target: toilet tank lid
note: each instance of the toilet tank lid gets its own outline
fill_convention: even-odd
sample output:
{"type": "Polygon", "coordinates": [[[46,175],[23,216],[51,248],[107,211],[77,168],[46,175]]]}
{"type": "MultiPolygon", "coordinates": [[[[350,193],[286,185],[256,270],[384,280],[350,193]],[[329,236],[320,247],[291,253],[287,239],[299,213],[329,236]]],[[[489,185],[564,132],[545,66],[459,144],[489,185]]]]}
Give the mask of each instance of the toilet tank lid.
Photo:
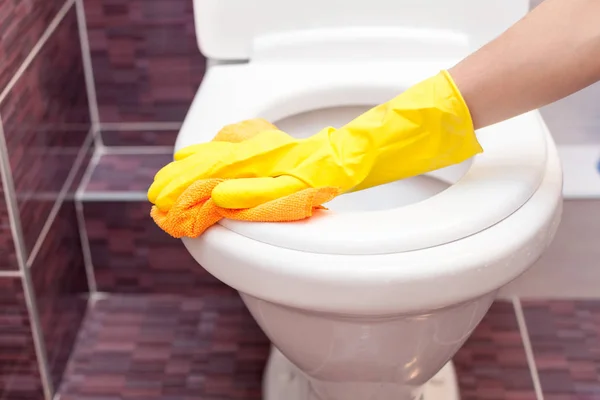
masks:
{"type": "Polygon", "coordinates": [[[356,27],[396,27],[443,30],[466,35],[473,50],[494,38],[528,12],[529,0],[484,1],[480,0],[306,0],[299,1],[265,0],[194,0],[194,8],[196,32],[200,49],[209,58],[221,60],[242,60],[251,58],[256,40],[277,34],[308,30],[356,27]]]}

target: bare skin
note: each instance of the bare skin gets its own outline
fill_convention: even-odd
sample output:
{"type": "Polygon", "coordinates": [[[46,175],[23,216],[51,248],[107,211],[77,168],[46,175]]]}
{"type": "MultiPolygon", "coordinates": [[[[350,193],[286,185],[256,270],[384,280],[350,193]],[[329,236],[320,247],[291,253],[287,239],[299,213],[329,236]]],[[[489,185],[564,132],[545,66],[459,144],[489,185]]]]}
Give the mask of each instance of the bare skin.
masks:
{"type": "Polygon", "coordinates": [[[500,36],[471,55],[449,70],[468,106],[476,129],[484,127],[538,108],[570,95],[600,80],[600,0],[546,0],[500,36]]]}

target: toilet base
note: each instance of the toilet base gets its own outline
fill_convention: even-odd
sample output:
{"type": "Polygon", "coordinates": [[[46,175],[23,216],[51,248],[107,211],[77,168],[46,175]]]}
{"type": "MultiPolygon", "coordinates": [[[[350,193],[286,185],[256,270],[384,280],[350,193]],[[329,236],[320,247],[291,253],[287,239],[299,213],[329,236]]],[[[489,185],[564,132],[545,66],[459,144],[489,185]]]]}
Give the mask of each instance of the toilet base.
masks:
{"type": "MultiPolygon", "coordinates": [[[[271,353],[268,361],[263,380],[263,384],[264,400],[309,400],[309,387],[308,382],[293,364],[288,361],[276,348],[272,347],[271,353]]],[[[419,400],[460,400],[458,385],[455,370],[451,360],[429,381],[423,387],[419,400]]]]}

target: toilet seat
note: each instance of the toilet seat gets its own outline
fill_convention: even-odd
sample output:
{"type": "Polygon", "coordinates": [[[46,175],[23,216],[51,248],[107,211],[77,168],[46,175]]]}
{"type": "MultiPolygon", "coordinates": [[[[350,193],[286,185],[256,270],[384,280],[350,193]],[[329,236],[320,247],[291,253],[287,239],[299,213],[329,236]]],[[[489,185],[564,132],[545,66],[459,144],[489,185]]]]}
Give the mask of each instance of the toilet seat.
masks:
{"type": "MultiPolygon", "coordinates": [[[[482,130],[477,134],[485,153],[476,156],[466,174],[446,190],[426,200],[406,206],[387,210],[349,213],[319,212],[311,219],[290,223],[258,223],[224,220],[220,224],[233,232],[263,243],[299,251],[324,254],[368,255],[398,253],[434,247],[477,234],[511,215],[528,201],[538,188],[544,175],[547,161],[547,134],[537,113],[529,113],[482,130]]],[[[339,64],[255,64],[220,66],[211,68],[178,136],[177,148],[208,140],[225,124],[248,118],[263,117],[273,121],[297,113],[327,106],[374,104],[384,102],[411,85],[438,71],[440,66],[454,60],[435,60],[352,65],[341,69],[339,64]]]]}
{"type": "Polygon", "coordinates": [[[213,226],[199,238],[184,238],[183,243],[194,259],[212,275],[242,293],[274,303],[311,311],[347,315],[381,316],[432,310],[467,301],[492,293],[519,276],[533,263],[547,247],[558,227],[562,210],[562,177],[560,164],[555,146],[545,127],[542,123],[540,128],[546,132],[548,157],[543,180],[539,187],[527,202],[510,216],[477,234],[445,244],[420,250],[376,255],[322,254],[293,250],[264,243],[239,234],[221,225],[213,226]]]}
{"type": "MultiPolygon", "coordinates": [[[[215,277],[248,296],[281,305],[317,312],[370,317],[434,310],[489,295],[524,272],[546,248],[560,222],[562,178],[557,151],[548,130],[536,111],[477,132],[486,153],[475,157],[467,174],[449,189],[423,201],[394,210],[338,214],[331,211],[297,223],[263,224],[222,221],[197,238],[183,238],[183,243],[196,261],[215,277]]],[[[383,0],[338,2],[315,0],[288,3],[277,0],[195,0],[196,26],[201,50],[212,60],[234,60],[234,64],[219,64],[209,67],[177,138],[176,149],[211,140],[224,125],[258,116],[274,122],[293,114],[334,106],[361,106],[381,104],[414,84],[452,66],[477,47],[490,40],[527,12],[527,0],[500,2],[424,0],[383,0]]]]}

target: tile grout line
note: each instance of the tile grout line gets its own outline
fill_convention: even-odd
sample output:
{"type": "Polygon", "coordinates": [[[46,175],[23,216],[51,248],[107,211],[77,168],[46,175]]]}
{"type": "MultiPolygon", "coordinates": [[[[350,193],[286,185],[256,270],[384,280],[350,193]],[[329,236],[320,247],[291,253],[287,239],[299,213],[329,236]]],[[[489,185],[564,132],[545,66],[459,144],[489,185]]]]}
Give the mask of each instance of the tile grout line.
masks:
{"type": "Polygon", "coordinates": [[[85,270],[88,283],[88,288],[90,295],[88,302],[88,307],[93,301],[94,297],[97,293],[97,283],[95,277],[88,234],[87,236],[87,228],[85,222],[85,218],[83,210],[83,205],[80,199],[75,201],[76,215],[80,240],[81,243],[85,270]]]}
{"type": "Polygon", "coordinates": [[[104,155],[162,155],[164,154],[173,155],[174,151],[174,146],[105,146],[103,152],[104,155]]]}
{"type": "Polygon", "coordinates": [[[86,173],[76,194],[76,198],[78,202],[82,203],[86,201],[117,201],[132,202],[147,201],[147,191],[138,190],[134,191],[88,191],[87,187],[91,179],[94,170],[99,163],[101,157],[108,155],[167,155],[172,156],[173,152],[173,147],[137,146],[124,148],[121,146],[117,151],[109,146],[104,146],[101,150],[96,159],[89,163],[91,168],[86,173]]]}
{"type": "Polygon", "coordinates": [[[159,131],[164,130],[166,131],[171,130],[175,130],[179,131],[183,123],[184,122],[124,122],[120,123],[119,122],[115,123],[100,123],[100,130],[127,131],[137,131],[152,130],[159,131]]]}
{"type": "Polygon", "coordinates": [[[529,334],[521,302],[518,297],[513,297],[512,302],[516,317],[527,360],[536,395],[537,400],[544,400],[543,392],[533,352],[529,334]]]}
{"type": "Polygon", "coordinates": [[[51,400],[54,392],[47,355],[47,351],[43,336],[32,280],[26,265],[26,253],[15,190],[8,153],[2,120],[0,115],[0,175],[3,187],[14,245],[17,259],[26,306],[30,320],[31,333],[43,391],[45,400],[51,400]]]}
{"type": "Polygon", "coordinates": [[[96,292],[93,299],[94,303],[100,300],[106,299],[110,297],[115,294],[121,294],[119,293],[114,293],[98,291],[99,292],[96,292]]]}
{"type": "Polygon", "coordinates": [[[66,0],[65,2],[36,43],[34,45],[29,53],[15,73],[13,75],[11,79],[0,93],[0,103],[3,102],[6,97],[19,79],[31,64],[44,45],[62,21],[76,0],[66,0]]]}
{"type": "Polygon", "coordinates": [[[81,181],[78,188],[76,189],[75,196],[75,200],[82,200],[85,196],[85,191],[90,181],[92,176],[95,169],[98,165],[101,159],[104,154],[103,148],[98,148],[100,149],[96,149],[89,164],[87,169],[82,177],[81,181]]]}
{"type": "Polygon", "coordinates": [[[94,171],[98,164],[103,154],[103,148],[96,148],[96,149],[88,166],[76,191],[74,200],[75,204],[77,221],[81,246],[84,259],[84,263],[90,296],[88,302],[88,307],[89,307],[94,296],[97,292],[97,283],[95,277],[91,252],[87,230],[85,223],[85,217],[83,213],[83,208],[82,197],[94,171]]]}
{"type": "Polygon", "coordinates": [[[93,139],[93,130],[90,129],[87,134],[83,144],[77,155],[77,156],[61,189],[57,196],[56,200],[43,226],[26,262],[26,266],[30,268],[35,260],[55,219],[59,212],[71,186],[80,168],[93,139]]]}
{"type": "Polygon", "coordinates": [[[47,399],[51,399],[54,393],[54,389],[50,371],[50,368],[47,356],[47,351],[44,339],[39,316],[39,311],[37,307],[35,293],[30,273],[24,265],[22,284],[24,291],[27,307],[30,313],[32,336],[38,359],[38,365],[44,393],[44,397],[47,399]]]}
{"type": "Polygon", "coordinates": [[[93,65],[91,57],[91,48],[87,28],[87,22],[85,14],[85,9],[82,0],[75,0],[75,6],[77,17],[78,27],[84,72],[85,83],[86,87],[91,122],[94,130],[94,139],[96,147],[100,148],[104,146],[99,127],[100,122],[98,102],[93,69],[93,65]]]}
{"type": "Polygon", "coordinates": [[[109,201],[132,202],[148,202],[147,191],[115,191],[97,192],[89,191],[91,192],[86,192],[78,199],[82,202],[109,201]]]}
{"type": "Polygon", "coordinates": [[[0,279],[5,278],[22,278],[22,273],[18,270],[2,270],[4,271],[0,271],[0,279]]]}

